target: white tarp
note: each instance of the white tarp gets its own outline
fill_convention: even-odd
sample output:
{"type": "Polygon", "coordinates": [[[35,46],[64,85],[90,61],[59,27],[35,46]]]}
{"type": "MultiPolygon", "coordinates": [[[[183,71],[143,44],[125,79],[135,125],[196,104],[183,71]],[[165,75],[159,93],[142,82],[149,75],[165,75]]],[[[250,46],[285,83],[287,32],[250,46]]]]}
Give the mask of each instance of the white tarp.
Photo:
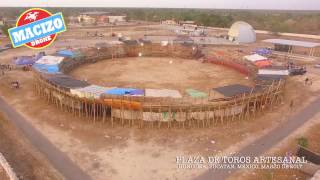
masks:
{"type": "Polygon", "coordinates": [[[143,112],[142,117],[144,122],[145,121],[150,121],[148,122],[156,121],[167,122],[173,119],[173,114],[168,112],[157,113],[153,112],[143,112]]]}
{"type": "Polygon", "coordinates": [[[101,97],[99,96],[104,93],[106,91],[110,89],[112,89],[115,87],[103,87],[95,85],[91,85],[83,88],[72,89],[70,90],[71,94],[77,95],[78,96],[82,98],[93,98],[97,99],[101,97]]]}
{"type": "Polygon", "coordinates": [[[252,54],[254,55],[250,55],[244,56],[244,59],[248,61],[254,62],[259,61],[265,60],[269,59],[265,57],[258,54],[252,54]]]}
{"type": "Polygon", "coordinates": [[[167,46],[169,42],[167,41],[161,41],[161,46],[167,46]]]}
{"type": "Polygon", "coordinates": [[[289,70],[285,70],[271,69],[259,69],[258,74],[261,75],[289,75],[289,70]]]}
{"type": "Polygon", "coordinates": [[[112,108],[112,117],[120,119],[124,118],[123,119],[131,120],[129,119],[137,119],[137,120],[142,118],[142,112],[138,111],[128,110],[124,110],[116,109],[112,108]]]}
{"type": "Polygon", "coordinates": [[[45,56],[41,57],[38,61],[35,62],[38,64],[52,65],[56,65],[61,63],[63,61],[64,57],[58,56],[45,56]]]}
{"type": "Polygon", "coordinates": [[[275,44],[286,45],[293,46],[297,46],[309,48],[315,48],[320,46],[320,43],[311,42],[307,41],[299,41],[284,39],[265,39],[267,40],[263,40],[263,42],[267,42],[275,44]]]}
{"type": "Polygon", "coordinates": [[[120,41],[110,41],[106,43],[109,43],[107,44],[114,45],[120,45],[124,43],[120,41]]]}
{"type": "Polygon", "coordinates": [[[181,98],[182,96],[179,91],[175,90],[163,89],[146,89],[145,92],[145,96],[148,97],[168,97],[177,98],[181,98]]]}

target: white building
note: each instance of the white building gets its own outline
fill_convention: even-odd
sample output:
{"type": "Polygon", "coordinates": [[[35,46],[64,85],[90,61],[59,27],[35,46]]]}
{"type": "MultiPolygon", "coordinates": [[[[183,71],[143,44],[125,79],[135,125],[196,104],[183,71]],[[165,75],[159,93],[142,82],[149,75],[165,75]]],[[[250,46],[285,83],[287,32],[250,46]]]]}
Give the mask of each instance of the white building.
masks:
{"type": "Polygon", "coordinates": [[[110,21],[108,22],[113,24],[119,22],[126,22],[126,16],[124,15],[109,15],[108,18],[109,20],[110,21]]]}
{"type": "Polygon", "coordinates": [[[160,22],[162,23],[160,24],[173,25],[177,25],[177,22],[173,20],[164,20],[160,22]]]}
{"type": "Polygon", "coordinates": [[[256,41],[256,35],[255,31],[251,25],[247,23],[242,21],[238,21],[233,24],[229,30],[228,35],[228,37],[230,41],[234,41],[240,43],[252,43],[256,41]]]}
{"type": "Polygon", "coordinates": [[[78,20],[80,23],[93,24],[95,23],[100,24],[110,23],[114,24],[118,22],[125,22],[126,20],[126,15],[111,13],[112,12],[94,11],[92,12],[86,12],[82,13],[78,16],[78,20]]]}

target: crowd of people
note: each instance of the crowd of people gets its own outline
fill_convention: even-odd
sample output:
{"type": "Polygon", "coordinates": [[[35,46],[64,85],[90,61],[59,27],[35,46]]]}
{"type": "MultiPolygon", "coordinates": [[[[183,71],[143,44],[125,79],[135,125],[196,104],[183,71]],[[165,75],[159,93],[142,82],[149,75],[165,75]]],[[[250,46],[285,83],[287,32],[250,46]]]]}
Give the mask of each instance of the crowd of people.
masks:
{"type": "Polygon", "coordinates": [[[9,64],[0,64],[0,74],[1,76],[5,75],[5,71],[11,71],[13,68],[13,66],[9,64]]]}
{"type": "MultiPolygon", "coordinates": [[[[0,64],[0,76],[4,76],[6,71],[10,71],[13,70],[13,65],[7,64],[0,64]]],[[[11,87],[17,89],[21,88],[20,87],[20,84],[18,80],[14,81],[11,82],[11,87]]]]}

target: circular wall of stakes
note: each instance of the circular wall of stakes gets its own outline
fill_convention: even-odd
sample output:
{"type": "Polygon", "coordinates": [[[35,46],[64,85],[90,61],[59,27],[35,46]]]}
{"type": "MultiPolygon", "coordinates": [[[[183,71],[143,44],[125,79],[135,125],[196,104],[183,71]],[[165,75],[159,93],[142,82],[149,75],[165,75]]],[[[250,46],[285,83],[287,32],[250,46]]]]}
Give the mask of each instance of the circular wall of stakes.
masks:
{"type": "MultiPolygon", "coordinates": [[[[113,126],[168,128],[186,128],[199,127],[204,128],[211,127],[219,123],[226,123],[232,121],[238,121],[252,117],[257,113],[268,109],[282,101],[284,86],[284,80],[271,81],[255,78],[256,69],[239,61],[217,60],[204,54],[198,46],[185,44],[173,44],[165,45],[134,41],[118,45],[72,50],[65,50],[56,56],[44,56],[44,58],[60,58],[55,72],[50,71],[51,67],[47,69],[34,64],[35,84],[35,91],[42,97],[59,108],[78,117],[86,117],[94,122],[99,121],[113,126]],[[182,61],[195,60],[189,64],[189,71],[209,71],[209,76],[216,80],[212,81],[208,77],[201,83],[207,85],[202,88],[179,84],[172,81],[166,89],[165,80],[170,81],[170,76],[175,76],[173,70],[184,71],[182,61]],[[139,84],[139,78],[125,81],[120,83],[121,76],[128,71],[145,72],[158,71],[147,58],[154,58],[155,63],[163,63],[168,70],[163,72],[163,76],[158,72],[157,76],[151,75],[154,82],[157,82],[156,77],[163,78],[161,86],[151,83],[139,84]],[[228,85],[221,86],[214,81],[219,81],[208,69],[210,64],[213,70],[219,66],[228,69],[223,72],[216,72],[221,75],[221,82],[230,73],[242,78],[234,82],[228,82],[228,85]],[[108,82],[96,80],[93,85],[91,80],[86,80],[86,75],[90,70],[92,74],[105,74],[110,76],[108,82]],[[134,68],[125,70],[120,74],[114,71],[132,63],[134,68]],[[149,63],[151,67],[143,66],[144,61],[149,63]],[[107,60],[110,64],[99,65],[107,60]],[[85,67],[82,72],[76,72],[81,70],[80,66],[85,67]],[[65,55],[62,61],[60,55],[65,55]],[[91,66],[86,64],[97,64],[91,66]],[[191,63],[198,63],[197,66],[191,63]],[[215,84],[211,88],[210,84],[215,84]]],[[[201,78],[195,80],[195,85],[201,78]]],[[[132,72],[127,72],[129,77],[132,72]]]]}

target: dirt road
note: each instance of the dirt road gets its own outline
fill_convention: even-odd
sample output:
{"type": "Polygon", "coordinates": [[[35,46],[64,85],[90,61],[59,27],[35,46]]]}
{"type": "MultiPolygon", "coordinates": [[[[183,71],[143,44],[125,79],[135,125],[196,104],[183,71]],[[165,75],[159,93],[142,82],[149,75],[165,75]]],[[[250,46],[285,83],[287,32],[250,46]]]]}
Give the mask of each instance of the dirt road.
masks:
{"type": "Polygon", "coordinates": [[[87,180],[92,179],[83,171],[62,152],[56,147],[43,135],[36,129],[23,117],[17,112],[0,97],[0,110],[8,119],[10,121],[19,129],[23,132],[23,133],[38,150],[43,153],[52,164],[66,179],[75,180],[87,180]]]}
{"type": "MultiPolygon", "coordinates": [[[[258,139],[251,144],[245,147],[233,156],[248,156],[253,157],[261,155],[265,152],[270,149],[274,146],[292,133],[313,117],[317,113],[320,111],[320,98],[318,98],[298,113],[290,117],[287,121],[268,133],[262,137],[258,139]]],[[[209,170],[200,176],[194,179],[197,180],[220,180],[227,179],[232,173],[236,171],[236,169],[227,169],[219,170],[213,169],[215,170],[209,170]]]]}

